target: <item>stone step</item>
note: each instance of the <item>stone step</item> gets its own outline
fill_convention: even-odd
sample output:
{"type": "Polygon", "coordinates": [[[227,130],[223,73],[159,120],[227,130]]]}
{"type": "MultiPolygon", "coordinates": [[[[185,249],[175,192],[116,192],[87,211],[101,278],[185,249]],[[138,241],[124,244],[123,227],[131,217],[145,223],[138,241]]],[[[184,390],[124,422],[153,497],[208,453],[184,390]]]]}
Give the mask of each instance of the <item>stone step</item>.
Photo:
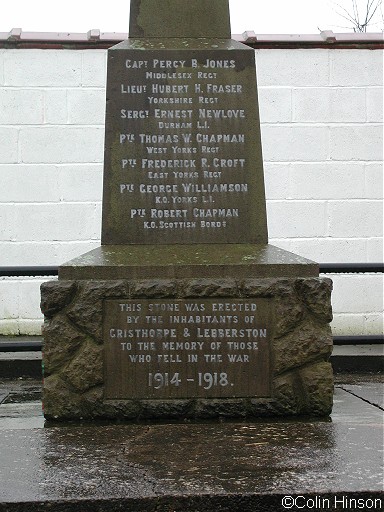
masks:
{"type": "Polygon", "coordinates": [[[199,512],[223,511],[242,512],[261,510],[380,510],[383,504],[382,481],[381,431],[382,415],[382,385],[379,377],[363,375],[339,377],[335,387],[333,412],[329,418],[316,419],[312,418],[246,421],[142,423],[136,424],[101,422],[66,424],[44,422],[39,398],[35,395],[41,387],[37,381],[14,381],[0,384],[0,392],[9,396],[0,406],[0,512],[32,512],[43,511],[68,512],[111,512],[125,510],[136,512],[194,511],[199,512]],[[30,397],[22,400],[21,395],[30,397]]]}

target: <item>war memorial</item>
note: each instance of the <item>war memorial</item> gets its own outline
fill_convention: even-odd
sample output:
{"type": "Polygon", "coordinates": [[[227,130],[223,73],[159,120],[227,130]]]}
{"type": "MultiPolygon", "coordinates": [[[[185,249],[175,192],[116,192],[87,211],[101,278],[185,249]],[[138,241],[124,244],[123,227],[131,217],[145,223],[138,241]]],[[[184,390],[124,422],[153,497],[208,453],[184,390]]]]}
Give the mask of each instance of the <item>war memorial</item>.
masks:
{"type": "Polygon", "coordinates": [[[59,280],[43,283],[41,304],[44,315],[44,413],[47,419],[194,419],[306,415],[327,416],[332,410],[333,376],[329,358],[332,350],[331,319],[331,280],[320,278],[318,264],[268,244],[267,222],[254,50],[231,39],[228,1],[132,0],[129,39],[108,50],[103,205],[101,246],[59,267],[59,280]]]}

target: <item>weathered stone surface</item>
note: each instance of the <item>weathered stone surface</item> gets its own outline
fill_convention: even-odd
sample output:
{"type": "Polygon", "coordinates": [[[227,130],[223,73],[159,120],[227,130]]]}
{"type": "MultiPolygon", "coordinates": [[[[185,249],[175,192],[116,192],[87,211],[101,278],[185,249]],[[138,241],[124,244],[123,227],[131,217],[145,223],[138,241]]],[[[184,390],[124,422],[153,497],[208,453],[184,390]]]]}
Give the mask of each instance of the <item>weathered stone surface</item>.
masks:
{"type": "Polygon", "coordinates": [[[115,298],[126,297],[130,294],[126,281],[84,281],[80,287],[80,292],[76,301],[67,312],[67,316],[79,327],[97,339],[102,343],[102,300],[108,298],[115,298]]]}
{"type": "Polygon", "coordinates": [[[274,397],[276,401],[276,410],[280,412],[280,414],[287,415],[293,415],[302,414],[305,408],[306,403],[304,398],[300,380],[294,373],[288,373],[278,377],[274,381],[274,397]]]}
{"type": "MultiPolygon", "coordinates": [[[[178,253],[178,245],[268,244],[261,142],[255,69],[255,55],[252,49],[233,40],[184,39],[154,37],[124,41],[108,50],[108,64],[104,172],[102,230],[102,245],[169,245],[178,253]],[[152,159],[154,154],[161,155],[165,148],[171,153],[171,138],[177,140],[187,159],[178,160],[152,159]],[[160,109],[175,102],[179,104],[180,94],[187,102],[174,112],[160,109]],[[183,74],[182,85],[175,85],[172,73],[180,64],[183,74]],[[158,78],[160,72],[165,72],[158,65],[163,62],[176,63],[176,67],[158,78]],[[214,71],[215,84],[204,83],[208,67],[214,71]],[[215,144],[213,152],[206,151],[203,135],[211,136],[210,142],[215,144]],[[144,134],[152,135],[152,157],[147,149],[144,134]],[[233,141],[217,140],[217,134],[231,134],[233,141]],[[216,91],[217,84],[233,92],[222,94],[216,91]],[[185,122],[168,122],[180,115],[185,122]],[[164,98],[164,104],[155,102],[150,94],[155,94],[155,100],[164,98]],[[218,112],[212,123],[208,122],[213,112],[218,112]],[[145,66],[133,66],[133,62],[145,62],[145,66]],[[131,87],[135,87],[135,94],[130,94],[131,87]],[[163,188],[159,191],[157,179],[163,188]],[[163,135],[169,135],[166,143],[163,135]]],[[[172,28],[179,27],[190,7],[195,10],[195,2],[183,2],[182,15],[172,28]]],[[[162,23],[152,16],[151,21],[162,30],[162,23]]],[[[180,152],[176,152],[176,158],[180,158],[180,152]]]]}
{"type": "Polygon", "coordinates": [[[242,294],[247,297],[256,297],[275,298],[275,326],[274,333],[275,337],[280,337],[292,331],[303,318],[304,314],[304,310],[296,293],[294,287],[294,280],[290,279],[251,279],[242,283],[241,288],[242,294]]]}
{"type": "Polygon", "coordinates": [[[81,407],[83,415],[83,418],[92,419],[121,419],[132,420],[140,417],[141,409],[139,401],[130,400],[120,401],[122,402],[114,401],[104,400],[104,388],[102,385],[98,385],[81,395],[81,407]]]}
{"type": "Polygon", "coordinates": [[[177,292],[177,286],[175,281],[166,279],[152,279],[154,280],[149,280],[134,282],[131,289],[131,298],[150,298],[155,297],[160,298],[175,297],[177,292]]]}
{"type": "Polygon", "coordinates": [[[333,373],[331,363],[323,361],[302,369],[300,373],[302,384],[303,394],[306,399],[306,403],[303,412],[316,415],[328,415],[332,412],[333,394],[333,373]]]}
{"type": "Polygon", "coordinates": [[[156,0],[131,0],[130,23],[129,36],[133,38],[142,37],[180,37],[185,38],[189,37],[196,38],[230,38],[229,6],[227,0],[210,0],[207,4],[207,0],[195,0],[191,2],[180,2],[180,0],[167,0],[167,2],[160,2],[156,0]]]}
{"type": "MultiPolygon", "coordinates": [[[[56,417],[63,420],[81,418],[87,419],[98,418],[122,419],[179,418],[257,417],[308,414],[325,415],[330,411],[332,398],[332,371],[328,360],[332,347],[331,327],[326,323],[330,286],[328,280],[277,278],[244,280],[240,285],[235,279],[225,277],[221,279],[156,279],[120,281],[79,281],[63,288],[71,290],[73,284],[78,291],[65,311],[57,313],[51,318],[46,317],[45,329],[46,349],[44,360],[47,370],[47,381],[45,385],[45,399],[46,417],[51,418],[56,417]],[[272,341],[270,346],[273,382],[272,390],[257,398],[253,396],[242,398],[200,398],[196,395],[190,398],[158,399],[132,397],[107,399],[105,393],[104,372],[106,368],[103,353],[102,336],[104,299],[124,300],[128,303],[143,299],[167,299],[179,301],[187,300],[188,296],[210,300],[224,296],[226,303],[244,297],[266,300],[274,307],[276,325],[271,329],[272,341]],[[316,305],[315,297],[317,290],[323,306],[316,305]]],[[[262,308],[258,308],[259,319],[264,319],[266,314],[262,308]]],[[[54,288],[56,281],[49,286],[54,288]]],[[[59,303],[61,294],[57,293],[59,303]]]]}
{"type": "Polygon", "coordinates": [[[41,301],[40,305],[42,313],[48,318],[52,317],[56,313],[60,311],[71,302],[76,292],[77,287],[75,282],[69,281],[51,281],[42,284],[40,288],[41,290],[41,301]]]}
{"type": "Polygon", "coordinates": [[[97,345],[92,342],[93,341],[87,340],[75,357],[62,373],[63,377],[78,391],[83,392],[103,382],[103,347],[97,345]]]}
{"type": "Polygon", "coordinates": [[[246,401],[238,399],[234,399],[218,400],[213,399],[211,400],[198,400],[196,404],[195,411],[196,417],[203,418],[215,418],[220,417],[224,418],[245,417],[247,413],[245,402],[246,401]]]}
{"type": "Polygon", "coordinates": [[[249,279],[242,282],[240,286],[241,292],[244,297],[257,297],[268,298],[273,297],[276,293],[276,286],[277,280],[265,278],[261,278],[259,279],[249,279]]]}
{"type": "Polygon", "coordinates": [[[56,315],[53,319],[45,320],[43,328],[43,334],[44,344],[43,348],[44,356],[44,375],[49,375],[62,369],[65,365],[69,363],[80,346],[87,337],[71,325],[64,315],[56,315]]]}
{"type": "Polygon", "coordinates": [[[292,290],[283,288],[277,295],[275,301],[275,316],[276,320],[275,329],[275,337],[279,338],[293,330],[301,321],[304,315],[304,311],[296,295],[292,290]]]}
{"type": "Polygon", "coordinates": [[[301,298],[312,314],[318,318],[322,322],[327,323],[331,322],[333,318],[331,302],[332,282],[329,278],[309,278],[307,279],[297,279],[295,285],[296,288],[301,298]]]}
{"type": "Polygon", "coordinates": [[[184,417],[190,417],[193,406],[193,400],[147,400],[141,402],[141,406],[140,419],[147,419],[155,417],[167,419],[179,419],[184,417]]]}
{"type": "Polygon", "coordinates": [[[283,250],[270,244],[194,244],[162,245],[149,243],[145,245],[134,244],[124,245],[103,245],[72,260],[59,267],[59,280],[72,280],[76,281],[93,280],[149,280],[166,279],[177,280],[202,278],[211,279],[233,278],[243,282],[243,288],[252,290],[252,283],[258,283],[271,278],[271,283],[284,279],[315,277],[319,275],[318,264],[283,250]]]}
{"type": "Polygon", "coordinates": [[[275,399],[263,399],[257,398],[259,399],[251,399],[247,401],[247,410],[248,416],[257,418],[264,417],[280,416],[282,413],[282,408],[278,407],[277,403],[275,399]]]}
{"type": "MultiPolygon", "coordinates": [[[[118,401],[110,400],[105,401],[100,404],[96,399],[94,402],[94,409],[98,410],[100,417],[114,419],[119,419],[132,420],[141,418],[142,407],[139,401],[131,400],[118,401]]],[[[92,396],[92,390],[86,394],[86,398],[92,406],[92,402],[93,394],[92,396]]]]}
{"type": "Polygon", "coordinates": [[[300,367],[309,362],[321,358],[325,360],[328,359],[332,351],[332,335],[330,327],[327,325],[319,326],[307,321],[293,332],[282,338],[274,340],[273,349],[275,361],[275,373],[278,374],[294,368],[300,367]]]}
{"type": "Polygon", "coordinates": [[[229,279],[216,280],[204,279],[193,279],[187,281],[184,286],[182,292],[184,297],[238,297],[239,295],[237,284],[235,280],[229,279]]]}
{"type": "Polygon", "coordinates": [[[44,379],[43,398],[44,414],[47,419],[58,419],[63,420],[70,419],[81,418],[84,412],[81,405],[82,401],[81,396],[77,393],[72,392],[66,387],[65,382],[61,379],[59,375],[53,375],[44,379]]]}
{"type": "Polygon", "coordinates": [[[105,399],[123,399],[127,397],[143,399],[224,398],[256,396],[263,397],[270,396],[270,346],[273,328],[273,308],[269,299],[256,299],[222,298],[214,296],[209,298],[177,299],[120,299],[104,301],[104,337],[105,399]]]}

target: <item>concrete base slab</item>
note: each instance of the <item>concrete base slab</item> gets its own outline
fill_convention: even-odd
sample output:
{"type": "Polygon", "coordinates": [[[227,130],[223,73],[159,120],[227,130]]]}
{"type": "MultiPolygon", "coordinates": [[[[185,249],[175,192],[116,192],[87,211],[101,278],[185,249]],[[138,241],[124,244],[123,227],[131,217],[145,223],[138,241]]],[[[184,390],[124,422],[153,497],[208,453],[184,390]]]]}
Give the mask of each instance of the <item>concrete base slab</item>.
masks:
{"type": "MultiPolygon", "coordinates": [[[[0,511],[113,511],[117,510],[146,511],[233,511],[282,510],[294,500],[303,510],[360,510],[363,502],[367,509],[379,510],[383,503],[382,440],[382,411],[377,405],[345,390],[341,382],[335,389],[334,410],[329,420],[275,421],[145,424],[103,424],[54,426],[44,425],[38,402],[1,404],[0,437],[0,511]],[[24,421],[24,429],[19,428],[24,421]]],[[[356,384],[361,390],[360,394],[366,396],[365,390],[380,386],[375,377],[370,383],[368,378],[356,384]]]]}
{"type": "Polygon", "coordinates": [[[348,392],[360,398],[370,404],[374,404],[380,407],[384,410],[384,385],[373,384],[369,384],[365,383],[364,385],[360,384],[351,385],[345,384],[341,386],[343,390],[348,392]]]}

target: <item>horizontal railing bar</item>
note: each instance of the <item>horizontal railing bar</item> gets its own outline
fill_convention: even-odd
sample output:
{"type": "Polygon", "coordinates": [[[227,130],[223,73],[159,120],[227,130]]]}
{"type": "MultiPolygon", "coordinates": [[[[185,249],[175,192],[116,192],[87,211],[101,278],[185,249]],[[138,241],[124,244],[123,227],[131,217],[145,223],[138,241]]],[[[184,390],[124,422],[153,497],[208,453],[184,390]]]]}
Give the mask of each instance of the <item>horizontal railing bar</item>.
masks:
{"type": "Polygon", "coordinates": [[[41,351],[43,342],[42,341],[19,341],[21,342],[15,341],[0,341],[0,352],[28,352],[41,351]]]}
{"type": "MultiPolygon", "coordinates": [[[[324,274],[333,273],[384,273],[384,264],[380,263],[323,263],[319,265],[320,273],[324,274]]],[[[18,277],[27,276],[33,277],[40,276],[54,276],[58,275],[58,266],[2,266],[0,269],[0,276],[18,277]]]]}
{"type": "Polygon", "coordinates": [[[384,272],[384,263],[328,263],[330,264],[324,263],[326,264],[320,264],[320,273],[380,273],[384,272]]]}
{"type": "MultiPolygon", "coordinates": [[[[333,336],[333,342],[335,346],[346,345],[379,345],[384,344],[384,336],[380,335],[356,335],[352,336],[333,336]]],[[[43,340],[38,341],[8,341],[1,341],[0,337],[0,352],[15,352],[38,351],[42,351],[43,340]]],[[[25,337],[22,338],[25,340],[25,337]]]]}
{"type": "Polygon", "coordinates": [[[0,269],[0,276],[19,277],[28,276],[32,277],[39,276],[54,276],[58,275],[58,266],[2,266],[0,269]]]}
{"type": "Polygon", "coordinates": [[[384,335],[350,335],[346,336],[333,336],[333,342],[335,346],[344,345],[379,345],[384,344],[384,335]]]}

